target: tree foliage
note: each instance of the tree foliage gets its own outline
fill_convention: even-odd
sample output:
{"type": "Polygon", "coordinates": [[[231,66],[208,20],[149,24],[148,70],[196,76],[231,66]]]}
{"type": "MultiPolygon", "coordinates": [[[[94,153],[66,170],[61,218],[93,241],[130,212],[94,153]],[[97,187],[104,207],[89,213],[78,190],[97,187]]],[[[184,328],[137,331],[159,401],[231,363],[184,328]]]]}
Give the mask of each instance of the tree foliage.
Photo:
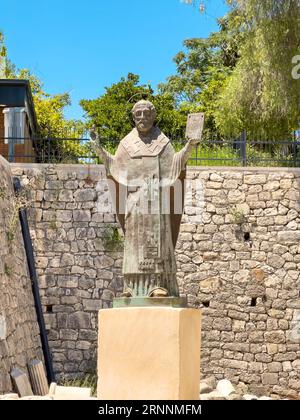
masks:
{"type": "MultiPolygon", "coordinates": [[[[67,106],[71,105],[71,101],[69,93],[51,95],[45,91],[42,81],[27,69],[18,69],[7,57],[7,52],[4,43],[4,39],[2,34],[0,34],[0,53],[5,59],[5,66],[4,77],[10,79],[20,79],[29,80],[33,96],[34,103],[38,126],[38,131],[36,134],[40,139],[51,138],[51,154],[53,159],[58,158],[63,160],[66,156],[70,161],[70,157],[85,153],[85,147],[79,142],[75,142],[70,140],[81,138],[85,128],[83,122],[73,119],[69,120],[65,118],[64,113],[67,106]],[[55,139],[64,139],[66,138],[71,139],[67,141],[60,141],[55,139]]],[[[43,141],[39,140],[40,149],[43,149],[44,145],[43,141]]],[[[48,148],[48,141],[45,146],[48,148]]]]}
{"type": "Polygon", "coordinates": [[[186,120],[186,112],[176,110],[174,98],[168,93],[155,95],[151,85],[141,85],[139,82],[139,76],[131,73],[129,73],[127,77],[122,79],[118,82],[109,87],[105,87],[105,93],[94,100],[81,100],[80,103],[86,114],[88,121],[88,128],[95,124],[99,132],[100,137],[107,140],[120,140],[132,129],[133,125],[132,117],[131,113],[133,106],[138,100],[145,99],[152,101],[156,108],[157,114],[157,123],[167,136],[174,138],[182,137],[184,132],[186,120]]]}
{"type": "Polygon", "coordinates": [[[76,162],[79,155],[85,156],[89,153],[86,146],[79,141],[85,129],[83,122],[71,119],[71,120],[66,119],[64,115],[65,108],[71,104],[69,93],[51,95],[45,92],[41,81],[27,69],[21,69],[10,74],[9,78],[13,78],[29,80],[31,86],[38,126],[38,131],[36,134],[38,138],[39,152],[46,159],[53,162],[76,162]]]}
{"type": "Polygon", "coordinates": [[[166,83],[159,86],[160,92],[173,95],[179,108],[184,108],[190,111],[201,111],[206,113],[206,131],[216,131],[215,123],[216,101],[228,77],[236,65],[239,58],[239,54],[238,47],[244,35],[240,28],[240,20],[236,10],[233,9],[229,14],[218,20],[219,27],[219,31],[211,34],[208,38],[201,38],[189,39],[184,42],[185,51],[179,52],[174,58],[177,68],[177,74],[169,77],[166,83]]]}
{"type": "Polygon", "coordinates": [[[8,75],[8,78],[21,79],[29,80],[33,96],[34,102],[38,125],[38,137],[45,137],[59,138],[70,137],[77,137],[81,135],[84,127],[82,122],[75,120],[67,120],[64,115],[65,108],[71,104],[70,96],[68,93],[52,95],[45,92],[42,81],[34,75],[27,69],[23,69],[17,70],[13,68],[8,75]]]}
{"type": "Polygon", "coordinates": [[[7,51],[4,42],[4,37],[2,32],[0,30],[0,78],[6,78],[7,66],[7,51]]]}
{"type": "Polygon", "coordinates": [[[0,30],[0,57],[3,58],[1,57],[6,57],[6,48],[4,44],[4,37],[2,32],[0,30]]]}
{"type": "Polygon", "coordinates": [[[72,120],[67,120],[64,116],[65,108],[71,104],[70,95],[67,93],[51,95],[45,92],[42,81],[37,77],[28,69],[18,69],[8,58],[3,35],[0,31],[0,55],[5,58],[5,78],[10,79],[22,79],[29,80],[33,96],[36,113],[39,129],[39,135],[43,137],[51,136],[52,137],[61,137],[66,134],[72,129],[75,131],[82,132],[83,126],[80,121],[72,120]]]}
{"type": "Polygon", "coordinates": [[[251,133],[274,138],[281,138],[298,127],[300,114],[300,95],[299,84],[292,76],[292,59],[299,52],[300,38],[300,0],[239,0],[233,2],[232,6],[237,13],[242,23],[241,27],[246,36],[241,39],[239,50],[240,57],[236,67],[226,82],[217,104],[216,123],[222,132],[237,132],[244,129],[251,133]]]}
{"type": "MultiPolygon", "coordinates": [[[[231,9],[226,16],[219,20],[220,30],[204,40],[200,39],[184,41],[188,53],[181,52],[174,58],[177,65],[177,74],[169,78],[162,90],[171,92],[180,101],[187,101],[191,106],[206,112],[208,125],[213,131],[216,127],[220,133],[228,135],[237,134],[244,130],[263,137],[276,139],[284,137],[299,126],[300,102],[299,82],[291,76],[293,66],[292,61],[294,56],[299,55],[300,37],[300,0],[226,0],[231,9]]],[[[202,4],[206,7],[207,1],[187,0],[188,4],[202,4]]]]}

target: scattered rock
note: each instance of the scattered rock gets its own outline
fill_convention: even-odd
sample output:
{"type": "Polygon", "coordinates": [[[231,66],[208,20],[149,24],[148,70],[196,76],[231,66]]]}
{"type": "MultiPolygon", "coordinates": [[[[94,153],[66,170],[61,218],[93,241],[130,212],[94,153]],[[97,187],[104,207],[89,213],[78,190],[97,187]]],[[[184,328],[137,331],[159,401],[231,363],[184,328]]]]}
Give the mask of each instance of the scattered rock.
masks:
{"type": "Polygon", "coordinates": [[[21,400],[53,400],[53,397],[51,396],[45,395],[47,396],[26,396],[18,399],[21,400]]]}
{"type": "Polygon", "coordinates": [[[200,394],[208,394],[213,391],[213,388],[209,385],[205,382],[207,381],[201,381],[200,384],[200,394]]]}
{"type": "Polygon", "coordinates": [[[14,400],[19,399],[19,398],[18,394],[13,393],[9,393],[11,394],[0,395],[0,400],[14,400]]]}
{"type": "Polygon", "coordinates": [[[200,394],[200,395],[199,399],[202,400],[210,400],[210,394],[208,393],[206,394],[200,394]]]}
{"type": "Polygon", "coordinates": [[[201,394],[200,397],[201,400],[223,400],[227,399],[218,392],[216,390],[206,394],[201,394]]]}
{"type": "Polygon", "coordinates": [[[11,394],[0,395],[0,400],[53,400],[53,397],[49,395],[42,396],[32,395],[21,397],[18,396],[18,394],[13,393],[9,393],[11,394]]]}
{"type": "Polygon", "coordinates": [[[241,400],[243,399],[242,395],[236,394],[237,393],[234,393],[230,394],[227,398],[226,396],[226,400],[241,400]]]}
{"type": "Polygon", "coordinates": [[[244,400],[258,400],[258,397],[254,395],[249,394],[245,394],[243,397],[244,400]]]}
{"type": "Polygon", "coordinates": [[[204,378],[203,381],[204,382],[210,387],[211,387],[212,390],[216,389],[217,383],[216,378],[213,376],[209,376],[211,377],[204,378]]]}
{"type": "Polygon", "coordinates": [[[239,394],[243,395],[248,393],[248,387],[245,383],[241,382],[236,386],[236,392],[239,394]]]}
{"type": "MultiPolygon", "coordinates": [[[[282,399],[277,395],[267,396],[259,392],[257,395],[251,393],[248,386],[245,383],[241,382],[237,384],[235,389],[230,381],[225,379],[219,381],[215,389],[211,391],[208,390],[213,388],[209,385],[216,382],[214,378],[210,377],[205,379],[201,381],[200,386],[200,400],[267,400],[282,399]]],[[[258,388],[258,391],[262,391],[262,389],[258,388]]]]}
{"type": "Polygon", "coordinates": [[[226,397],[235,392],[235,389],[229,380],[225,379],[218,381],[218,383],[216,389],[219,393],[221,396],[226,397]]]}

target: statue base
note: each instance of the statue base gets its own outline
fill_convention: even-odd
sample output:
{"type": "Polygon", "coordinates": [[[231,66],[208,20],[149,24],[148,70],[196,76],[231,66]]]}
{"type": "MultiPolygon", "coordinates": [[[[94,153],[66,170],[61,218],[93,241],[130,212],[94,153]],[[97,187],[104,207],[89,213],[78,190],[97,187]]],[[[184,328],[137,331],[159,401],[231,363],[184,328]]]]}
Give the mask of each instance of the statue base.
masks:
{"type": "Polygon", "coordinates": [[[164,307],[183,308],[187,308],[187,298],[177,297],[164,297],[160,298],[150,297],[133,297],[129,298],[113,298],[113,308],[134,307],[164,307]]]}
{"type": "Polygon", "coordinates": [[[132,307],[99,310],[98,373],[98,399],[106,400],[199,400],[200,372],[201,312],[197,309],[162,307],[132,307]]]}

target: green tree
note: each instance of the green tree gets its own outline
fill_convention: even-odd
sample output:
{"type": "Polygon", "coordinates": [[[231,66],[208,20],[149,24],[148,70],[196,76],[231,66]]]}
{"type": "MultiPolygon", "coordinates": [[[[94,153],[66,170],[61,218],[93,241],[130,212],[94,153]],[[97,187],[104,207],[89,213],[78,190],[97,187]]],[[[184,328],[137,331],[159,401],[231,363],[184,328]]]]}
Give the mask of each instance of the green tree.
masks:
{"type": "Polygon", "coordinates": [[[82,134],[84,127],[83,123],[81,121],[73,120],[67,120],[64,115],[65,108],[71,104],[70,96],[68,93],[52,95],[49,94],[44,91],[43,84],[40,80],[27,69],[23,69],[19,70],[15,70],[10,73],[8,78],[22,79],[29,80],[33,96],[34,102],[38,125],[38,137],[49,137],[56,138],[72,137],[76,138],[82,134]]]}
{"type": "Polygon", "coordinates": [[[6,49],[4,43],[4,37],[2,32],[0,30],[0,53],[1,61],[3,60],[4,62],[4,58],[6,57],[6,49]]]}
{"type": "Polygon", "coordinates": [[[186,120],[186,113],[177,111],[174,98],[168,93],[156,95],[150,85],[143,85],[139,84],[139,76],[129,73],[126,79],[122,77],[120,81],[105,89],[105,93],[98,98],[93,100],[81,100],[80,103],[85,112],[88,121],[86,126],[90,127],[95,124],[102,138],[116,143],[129,133],[133,126],[131,111],[133,106],[138,100],[145,99],[152,101],[156,108],[157,112],[157,122],[159,126],[168,136],[177,138],[183,136],[186,120]]]}
{"type": "Polygon", "coordinates": [[[37,134],[39,145],[39,151],[44,158],[56,161],[75,161],[79,155],[87,155],[88,149],[79,141],[75,141],[75,139],[80,139],[85,129],[84,125],[81,121],[66,119],[64,115],[65,108],[71,104],[70,95],[67,93],[52,95],[45,92],[42,81],[33,74],[27,69],[18,69],[7,57],[7,52],[4,43],[4,38],[2,33],[0,33],[0,55],[5,59],[4,74],[4,78],[13,79],[22,79],[29,80],[33,96],[38,126],[38,130],[37,134]],[[51,156],[48,157],[49,143],[51,141],[51,156]],[[65,141],[58,140],[65,138],[70,139],[65,141]],[[49,138],[52,140],[45,140],[49,138]]]}
{"type": "Polygon", "coordinates": [[[4,36],[1,30],[0,31],[0,78],[6,78],[8,74],[9,70],[8,62],[7,57],[7,50],[5,46],[4,40],[4,36]]]}
{"type": "Polygon", "coordinates": [[[242,23],[241,29],[247,35],[242,38],[239,50],[240,57],[236,67],[226,82],[217,104],[216,123],[222,132],[238,132],[245,129],[254,135],[258,134],[267,138],[281,139],[298,127],[300,114],[300,95],[299,82],[292,77],[292,58],[299,53],[300,37],[300,0],[238,0],[232,2],[232,7],[237,13],[242,23]]]}
{"type": "Polygon", "coordinates": [[[219,27],[219,31],[211,34],[208,38],[201,38],[189,39],[184,42],[185,51],[179,52],[174,58],[177,68],[177,74],[169,77],[166,83],[160,85],[158,90],[162,93],[167,93],[172,95],[175,99],[179,109],[183,108],[190,111],[201,111],[206,113],[206,132],[216,131],[215,122],[216,102],[227,79],[235,67],[239,57],[239,44],[244,36],[244,32],[240,30],[240,17],[234,8],[230,13],[218,20],[219,27]]]}
{"type": "MultiPolygon", "coordinates": [[[[283,139],[299,126],[300,102],[299,81],[292,78],[293,57],[299,55],[300,35],[300,0],[226,0],[231,9],[226,16],[219,20],[220,31],[203,40],[199,39],[184,41],[188,53],[181,52],[174,58],[177,65],[177,75],[170,77],[167,84],[162,87],[163,91],[169,91],[182,103],[186,102],[192,108],[206,112],[207,118],[206,126],[212,130],[216,129],[223,135],[231,136],[246,130],[250,135],[268,139],[283,139]]],[[[204,13],[208,2],[197,0],[186,0],[184,3],[203,6],[200,11],[204,13]]]]}
{"type": "Polygon", "coordinates": [[[84,132],[85,127],[82,121],[70,119],[66,119],[64,115],[65,108],[71,104],[69,93],[51,95],[45,92],[41,81],[27,69],[16,70],[10,73],[9,78],[13,78],[29,80],[31,86],[38,126],[37,139],[40,154],[43,159],[55,162],[77,162],[78,156],[89,156],[89,150],[86,144],[82,144],[80,140],[84,132]]]}

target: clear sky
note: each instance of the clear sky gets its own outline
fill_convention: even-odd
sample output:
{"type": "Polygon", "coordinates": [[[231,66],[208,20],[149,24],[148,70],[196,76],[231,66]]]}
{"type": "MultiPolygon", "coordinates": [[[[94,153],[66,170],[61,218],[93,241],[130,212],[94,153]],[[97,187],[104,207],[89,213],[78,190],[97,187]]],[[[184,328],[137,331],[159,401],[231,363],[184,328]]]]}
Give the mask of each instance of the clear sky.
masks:
{"type": "Polygon", "coordinates": [[[57,93],[70,92],[72,99],[72,105],[65,114],[70,118],[82,118],[83,112],[78,103],[80,99],[93,99],[103,93],[105,86],[109,86],[130,72],[140,75],[142,83],[150,82],[154,88],[168,76],[175,73],[175,66],[172,60],[175,54],[181,50],[183,40],[195,37],[205,37],[212,31],[217,29],[216,18],[223,15],[227,11],[223,0],[207,0],[208,5],[206,15],[200,14],[196,8],[184,4],[178,0],[0,0],[1,11],[0,28],[4,33],[10,59],[20,68],[29,68],[44,82],[45,90],[52,94],[57,93]]]}

